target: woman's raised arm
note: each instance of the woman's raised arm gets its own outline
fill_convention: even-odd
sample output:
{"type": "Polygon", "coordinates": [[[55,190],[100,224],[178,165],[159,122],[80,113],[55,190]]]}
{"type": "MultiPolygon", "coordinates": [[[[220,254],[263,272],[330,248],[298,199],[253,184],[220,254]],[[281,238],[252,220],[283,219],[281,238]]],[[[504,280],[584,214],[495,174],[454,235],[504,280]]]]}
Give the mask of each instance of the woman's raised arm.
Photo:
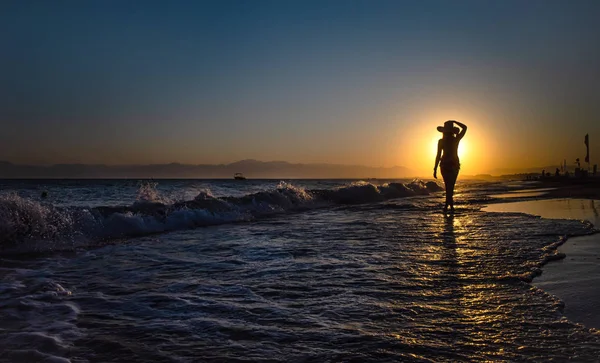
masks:
{"type": "Polygon", "coordinates": [[[461,128],[461,130],[458,134],[457,137],[459,140],[463,138],[466,133],[467,129],[467,126],[464,124],[460,122],[456,121],[453,122],[461,128]]]}

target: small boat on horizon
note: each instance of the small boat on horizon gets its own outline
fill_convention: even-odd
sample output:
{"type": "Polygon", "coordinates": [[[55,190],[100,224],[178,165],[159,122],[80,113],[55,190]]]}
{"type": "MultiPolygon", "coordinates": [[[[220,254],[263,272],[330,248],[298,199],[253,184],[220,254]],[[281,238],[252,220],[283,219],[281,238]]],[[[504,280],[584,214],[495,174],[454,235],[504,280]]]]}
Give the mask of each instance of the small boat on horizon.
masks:
{"type": "Polygon", "coordinates": [[[246,177],[241,173],[235,173],[234,175],[234,179],[237,180],[246,180],[246,177]]]}

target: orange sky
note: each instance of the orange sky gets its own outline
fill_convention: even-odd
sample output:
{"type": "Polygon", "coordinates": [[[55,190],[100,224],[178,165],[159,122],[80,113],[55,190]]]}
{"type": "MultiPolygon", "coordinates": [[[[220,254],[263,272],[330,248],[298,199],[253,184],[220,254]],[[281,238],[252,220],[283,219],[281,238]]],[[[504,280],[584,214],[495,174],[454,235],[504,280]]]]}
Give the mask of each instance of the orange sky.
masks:
{"type": "Polygon", "coordinates": [[[572,166],[576,157],[584,158],[583,136],[590,133],[592,163],[600,161],[600,32],[598,21],[599,1],[509,1],[357,2],[227,2],[133,5],[127,12],[120,4],[64,6],[42,2],[14,2],[0,13],[0,43],[7,45],[0,63],[0,161],[40,164],[67,163],[134,164],[161,163],[228,163],[243,159],[280,160],[298,163],[331,163],[376,166],[405,166],[424,176],[431,175],[435,153],[436,127],[451,118],[469,125],[462,152],[462,174],[488,173],[495,170],[558,165],[564,158],[572,166]]]}

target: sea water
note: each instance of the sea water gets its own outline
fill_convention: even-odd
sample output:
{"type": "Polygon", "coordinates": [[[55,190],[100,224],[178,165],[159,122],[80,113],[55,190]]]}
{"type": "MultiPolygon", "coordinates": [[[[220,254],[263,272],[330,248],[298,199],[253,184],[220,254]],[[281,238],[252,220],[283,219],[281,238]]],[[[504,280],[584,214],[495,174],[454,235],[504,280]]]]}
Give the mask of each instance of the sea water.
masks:
{"type": "Polygon", "coordinates": [[[0,185],[0,361],[13,362],[318,362],[597,361],[600,354],[600,334],[562,316],[562,301],[529,283],[547,261],[558,257],[556,247],[569,236],[592,233],[591,224],[574,220],[552,220],[516,213],[492,213],[481,211],[482,204],[494,201],[488,196],[527,186],[470,182],[457,185],[457,213],[450,215],[442,214],[443,194],[439,185],[417,181],[228,181],[164,180],[152,182],[131,180],[79,181],[2,181],[0,185]]]}

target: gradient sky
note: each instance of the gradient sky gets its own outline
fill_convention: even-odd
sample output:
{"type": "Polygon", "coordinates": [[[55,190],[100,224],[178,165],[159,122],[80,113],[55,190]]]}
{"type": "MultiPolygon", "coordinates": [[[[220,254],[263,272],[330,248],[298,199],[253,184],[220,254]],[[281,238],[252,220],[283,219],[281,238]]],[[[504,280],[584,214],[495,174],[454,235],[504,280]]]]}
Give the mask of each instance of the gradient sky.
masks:
{"type": "Polygon", "coordinates": [[[384,166],[403,165],[427,174],[434,167],[436,127],[448,119],[457,119],[469,125],[462,162],[464,173],[478,173],[496,169],[556,164],[566,158],[569,163],[585,155],[584,134],[590,133],[592,164],[600,159],[600,1],[534,1],[278,1],[3,1],[0,5],[0,123],[0,159],[20,163],[226,163],[246,158],[384,166]]]}

